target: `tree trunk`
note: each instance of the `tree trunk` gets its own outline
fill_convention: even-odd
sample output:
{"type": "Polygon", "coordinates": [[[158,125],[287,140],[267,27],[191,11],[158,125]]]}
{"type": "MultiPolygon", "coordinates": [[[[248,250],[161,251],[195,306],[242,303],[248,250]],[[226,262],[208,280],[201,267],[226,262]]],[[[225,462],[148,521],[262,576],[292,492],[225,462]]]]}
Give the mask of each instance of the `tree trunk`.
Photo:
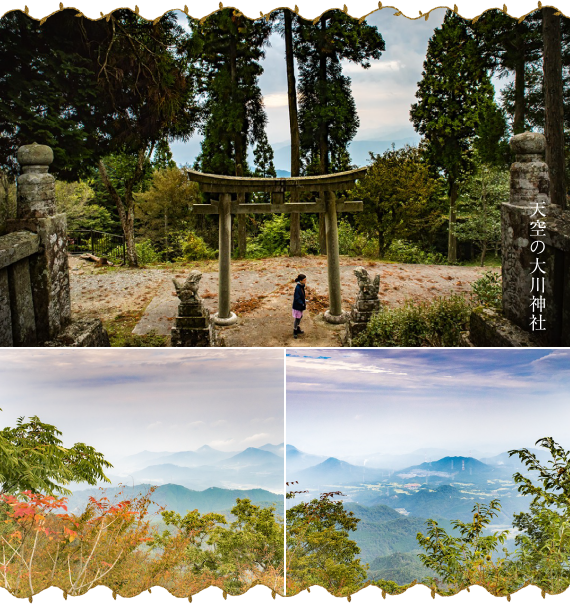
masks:
{"type": "Polygon", "coordinates": [[[520,52],[517,56],[515,67],[515,101],[513,123],[513,130],[514,134],[519,134],[525,131],[525,64],[526,62],[523,43],[521,40],[521,45],[520,52]]]}
{"type": "Polygon", "coordinates": [[[483,242],[482,245],[480,261],[480,266],[483,267],[484,267],[487,246],[486,242],[483,242]]]}
{"type": "Polygon", "coordinates": [[[548,164],[550,177],[550,190],[551,202],[566,209],[565,163],[564,150],[564,115],[561,47],[561,30],[560,15],[555,15],[556,9],[546,6],[543,10],[543,41],[544,45],[543,62],[545,106],[546,163],[548,164]]]}
{"type": "Polygon", "coordinates": [[[450,186],[450,201],[449,224],[448,247],[448,263],[455,263],[457,260],[457,239],[454,230],[456,222],[456,203],[458,195],[458,189],[456,184],[454,181],[450,186]]]}
{"type": "Polygon", "coordinates": [[[133,179],[127,182],[125,188],[125,197],[124,201],[116,190],[110,180],[105,166],[102,160],[99,161],[98,166],[100,176],[105,187],[111,198],[115,203],[125,238],[128,265],[132,267],[138,267],[138,262],[135,244],[134,225],[134,199],[131,191],[139,173],[138,166],[141,166],[140,173],[142,173],[142,165],[144,161],[144,152],[139,152],[139,158],[133,179]]]}
{"type": "MultiPolygon", "coordinates": [[[[319,168],[320,174],[327,174],[329,169],[328,129],[328,125],[324,120],[319,126],[319,168]]],[[[319,101],[321,105],[327,105],[327,56],[321,51],[319,61],[319,84],[318,88],[319,94],[319,101]]],[[[321,254],[327,254],[326,237],[326,230],[325,215],[321,213],[319,216],[319,245],[321,254]]],[[[327,18],[323,15],[320,20],[323,42],[326,34],[327,22],[327,18]]]]}
{"type": "MultiPolygon", "coordinates": [[[[291,147],[291,176],[296,177],[300,175],[300,140],[298,120],[297,95],[294,67],[293,45],[292,22],[292,15],[290,9],[284,9],[285,40],[287,80],[288,86],[288,98],[290,129],[291,147]]],[[[291,256],[301,256],[300,224],[300,213],[291,213],[290,218],[290,247],[289,252],[291,256]]],[[[291,202],[296,204],[299,200],[298,191],[295,190],[291,192],[291,202]]]]}

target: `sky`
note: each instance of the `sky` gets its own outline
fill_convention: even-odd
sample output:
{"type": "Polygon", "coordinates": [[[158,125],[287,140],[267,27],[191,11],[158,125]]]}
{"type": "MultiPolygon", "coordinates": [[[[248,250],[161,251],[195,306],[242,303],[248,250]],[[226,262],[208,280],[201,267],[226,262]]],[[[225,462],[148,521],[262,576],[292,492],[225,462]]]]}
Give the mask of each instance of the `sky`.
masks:
{"type": "Polygon", "coordinates": [[[408,349],[350,351],[341,349],[305,350],[287,350],[287,391],[286,408],[287,442],[308,453],[338,457],[376,453],[403,454],[422,448],[444,448],[465,456],[471,451],[494,455],[516,448],[533,447],[538,439],[549,436],[570,450],[570,350],[464,349],[408,349]]]}
{"type": "Polygon", "coordinates": [[[14,426],[18,417],[37,415],[43,422],[54,425],[63,433],[64,446],[79,442],[94,446],[111,461],[145,450],[171,452],[193,450],[205,445],[225,451],[237,451],[270,443],[283,443],[283,350],[236,350],[226,349],[156,350],[148,349],[98,350],[92,349],[0,350],[0,426],[14,426]]]}
{"type": "MultiPolygon", "coordinates": [[[[433,10],[427,22],[423,19],[413,20],[394,16],[395,10],[389,7],[375,12],[367,18],[367,23],[377,26],[385,42],[385,50],[379,60],[373,60],[370,68],[366,70],[357,65],[344,62],[343,73],[351,78],[353,91],[361,126],[354,140],[395,140],[417,136],[409,120],[409,112],[421,75],[429,38],[433,35],[434,28],[442,25],[445,9],[433,10]]],[[[268,119],[267,128],[268,139],[275,150],[289,144],[289,127],[284,40],[277,34],[272,34],[262,65],[264,72],[260,78],[260,87],[263,95],[268,119]]],[[[176,142],[171,145],[174,159],[178,164],[192,163],[199,150],[199,138],[195,137],[187,143],[176,142]]],[[[287,165],[275,165],[279,169],[289,169],[287,165]]]]}

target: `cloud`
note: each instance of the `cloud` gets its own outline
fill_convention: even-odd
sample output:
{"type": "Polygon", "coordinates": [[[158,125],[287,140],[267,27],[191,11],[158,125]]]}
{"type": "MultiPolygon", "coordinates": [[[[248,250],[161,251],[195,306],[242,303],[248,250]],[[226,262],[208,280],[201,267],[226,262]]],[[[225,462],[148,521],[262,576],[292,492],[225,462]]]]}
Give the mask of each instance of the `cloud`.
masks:
{"type": "Polygon", "coordinates": [[[259,433],[252,435],[242,440],[242,443],[249,443],[269,438],[271,436],[267,433],[259,433]]]}
{"type": "Polygon", "coordinates": [[[224,440],[214,440],[209,442],[208,445],[209,445],[215,449],[219,449],[220,448],[222,449],[227,447],[235,443],[235,439],[228,439],[224,440]]]}
{"type": "Polygon", "coordinates": [[[149,430],[153,430],[158,428],[162,426],[162,422],[161,421],[157,421],[148,425],[146,428],[149,430]]]}
{"type": "Polygon", "coordinates": [[[221,426],[227,424],[227,420],[225,419],[220,419],[210,423],[210,426],[214,427],[221,426]]]}

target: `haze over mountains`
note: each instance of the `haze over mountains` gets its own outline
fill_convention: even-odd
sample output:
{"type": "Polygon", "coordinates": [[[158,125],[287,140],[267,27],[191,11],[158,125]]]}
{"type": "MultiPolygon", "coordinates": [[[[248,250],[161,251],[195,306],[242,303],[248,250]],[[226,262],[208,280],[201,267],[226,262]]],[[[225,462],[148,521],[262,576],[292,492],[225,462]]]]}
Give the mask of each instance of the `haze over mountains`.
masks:
{"type": "MultiPolygon", "coordinates": [[[[268,444],[258,447],[249,447],[241,451],[222,451],[205,445],[195,450],[176,452],[157,452],[143,451],[114,462],[114,466],[107,475],[116,487],[119,483],[130,485],[146,484],[155,485],[176,484],[192,490],[203,490],[213,487],[235,490],[262,489],[277,493],[283,493],[284,469],[283,444],[268,444]]],[[[77,485],[74,489],[83,489],[85,485],[77,485]]]]}
{"type": "MultiPolygon", "coordinates": [[[[526,476],[531,476],[517,456],[510,457],[506,451],[497,455],[463,456],[442,448],[426,448],[402,455],[378,453],[365,456],[351,456],[344,459],[306,453],[288,444],[286,463],[286,481],[298,481],[295,490],[309,490],[287,501],[287,506],[293,506],[301,500],[309,500],[324,492],[341,491],[345,508],[352,511],[360,520],[357,531],[350,536],[359,544],[361,561],[370,564],[369,577],[381,577],[403,583],[423,579],[434,574],[422,566],[417,554],[421,551],[417,542],[417,532],[426,533],[426,520],[434,519],[447,531],[453,533],[450,520],[472,521],[474,504],[499,499],[502,508],[488,532],[512,528],[513,514],[528,510],[530,498],[521,496],[511,476],[519,470],[526,476]]],[[[544,451],[531,450],[545,463],[549,456],[544,451]]]]}

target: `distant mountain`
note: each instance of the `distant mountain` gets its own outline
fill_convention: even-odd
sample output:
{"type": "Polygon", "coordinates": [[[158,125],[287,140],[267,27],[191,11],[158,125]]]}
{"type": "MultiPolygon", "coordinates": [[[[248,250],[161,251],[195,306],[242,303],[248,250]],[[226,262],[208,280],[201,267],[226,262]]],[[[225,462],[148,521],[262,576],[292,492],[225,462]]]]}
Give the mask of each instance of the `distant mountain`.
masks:
{"type": "Polygon", "coordinates": [[[364,466],[356,466],[340,460],[336,458],[330,457],[319,464],[297,472],[294,478],[288,472],[287,477],[288,480],[297,480],[302,487],[312,487],[328,485],[351,485],[379,481],[387,477],[387,471],[380,469],[369,468],[364,466]]]}
{"type": "MultiPolygon", "coordinates": [[[[360,557],[364,563],[369,563],[376,558],[399,552],[416,552],[420,550],[417,541],[417,532],[426,532],[426,520],[423,516],[406,516],[385,505],[378,505],[367,507],[354,503],[344,503],[345,509],[352,511],[356,517],[360,519],[355,533],[351,534],[351,538],[356,541],[361,550],[360,557]]],[[[447,531],[451,531],[450,522],[438,515],[436,521],[447,531]]]]}
{"type": "Polygon", "coordinates": [[[194,490],[201,490],[211,487],[219,487],[229,489],[249,489],[256,487],[279,492],[283,491],[283,459],[269,452],[255,448],[249,448],[243,452],[221,462],[217,465],[206,465],[190,467],[168,464],[152,465],[130,474],[138,482],[159,485],[170,483],[175,483],[194,490]]]}
{"type": "Polygon", "coordinates": [[[291,176],[291,172],[287,170],[283,170],[279,169],[277,170],[276,171],[276,176],[279,178],[287,178],[291,176]]]}
{"type": "MultiPolygon", "coordinates": [[[[161,506],[184,515],[187,511],[197,509],[200,513],[213,512],[220,512],[230,510],[235,504],[237,498],[248,498],[255,504],[276,504],[276,510],[281,516],[283,512],[283,496],[263,489],[241,490],[231,490],[214,487],[201,491],[191,490],[177,484],[166,484],[158,487],[153,493],[151,499],[156,504],[151,506],[151,512],[156,512],[161,506]]],[[[76,491],[68,498],[68,508],[70,512],[77,513],[83,511],[90,496],[99,498],[102,492],[97,489],[92,489],[76,491]]],[[[120,499],[128,499],[140,494],[145,494],[150,487],[147,483],[123,488],[120,499]]],[[[120,492],[119,488],[107,488],[104,495],[111,500],[120,492]]]]}
{"type": "Polygon", "coordinates": [[[130,470],[141,468],[159,459],[174,454],[171,452],[166,451],[158,452],[154,452],[145,450],[143,451],[123,458],[117,461],[116,466],[122,469],[122,468],[130,470]]]}
{"type": "Polygon", "coordinates": [[[295,473],[300,470],[316,465],[325,460],[327,456],[321,456],[308,454],[299,450],[291,444],[287,444],[286,449],[286,462],[287,476],[288,480],[297,480],[291,473],[295,473]]]}
{"type": "MultiPolygon", "coordinates": [[[[439,460],[430,462],[425,462],[419,465],[402,469],[396,472],[396,476],[402,479],[409,479],[426,477],[429,479],[433,478],[437,482],[460,482],[477,483],[485,481],[489,478],[501,478],[505,473],[498,467],[485,464],[475,458],[454,456],[448,456],[439,460]]],[[[509,478],[508,473],[505,478],[509,478]]]]}
{"type": "Polygon", "coordinates": [[[283,462],[278,455],[264,449],[250,447],[245,450],[223,461],[222,466],[225,468],[256,466],[264,464],[274,464],[283,466],[283,462]]]}
{"type": "Polygon", "coordinates": [[[261,446],[257,449],[265,450],[283,458],[284,456],[284,443],[283,443],[276,445],[270,444],[268,443],[263,446],[261,446]]]}
{"type": "Polygon", "coordinates": [[[448,519],[459,519],[463,521],[472,521],[473,515],[472,510],[476,502],[487,503],[495,497],[499,497],[502,507],[497,517],[493,520],[493,524],[504,524],[511,525],[513,514],[527,509],[530,499],[518,496],[494,494],[490,493],[485,495],[481,494],[476,497],[466,493],[458,487],[450,485],[441,485],[434,487],[424,487],[416,491],[405,493],[395,490],[390,490],[389,494],[383,493],[369,503],[372,504],[384,504],[395,509],[402,509],[413,515],[427,518],[442,517],[448,519]]]}
{"type": "Polygon", "coordinates": [[[195,451],[176,452],[153,460],[153,464],[174,464],[180,466],[193,467],[198,466],[215,464],[223,460],[230,458],[238,452],[233,451],[231,452],[225,452],[213,449],[209,446],[203,446],[195,451]]]}
{"type": "MultiPolygon", "coordinates": [[[[528,473],[525,466],[517,455],[509,456],[509,452],[504,452],[496,456],[485,458],[481,458],[481,461],[489,465],[504,467],[505,469],[509,469],[513,472],[518,471],[524,471],[528,473]]],[[[547,463],[550,458],[550,454],[545,450],[541,450],[532,448],[528,448],[529,452],[535,454],[541,463],[547,463]]]]}

